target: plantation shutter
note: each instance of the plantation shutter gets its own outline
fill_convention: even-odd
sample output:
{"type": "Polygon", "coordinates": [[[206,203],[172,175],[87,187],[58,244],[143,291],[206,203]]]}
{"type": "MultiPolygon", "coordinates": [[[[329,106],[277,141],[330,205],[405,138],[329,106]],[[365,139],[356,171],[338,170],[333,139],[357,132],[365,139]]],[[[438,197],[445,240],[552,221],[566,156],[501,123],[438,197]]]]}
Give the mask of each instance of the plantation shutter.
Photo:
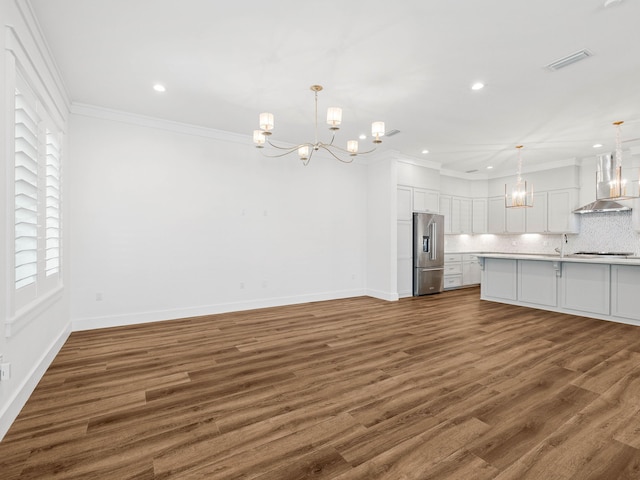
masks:
{"type": "Polygon", "coordinates": [[[47,276],[59,273],[60,267],[60,209],[61,205],[60,190],[60,175],[61,171],[60,152],[60,136],[47,129],[46,134],[46,174],[45,178],[46,190],[46,228],[45,237],[46,241],[45,254],[45,259],[46,263],[45,270],[47,276]]]}
{"type": "Polygon", "coordinates": [[[21,90],[16,87],[15,96],[15,203],[15,289],[18,289],[36,283],[38,271],[38,152],[39,137],[38,132],[39,119],[34,99],[25,89],[21,90]]]}

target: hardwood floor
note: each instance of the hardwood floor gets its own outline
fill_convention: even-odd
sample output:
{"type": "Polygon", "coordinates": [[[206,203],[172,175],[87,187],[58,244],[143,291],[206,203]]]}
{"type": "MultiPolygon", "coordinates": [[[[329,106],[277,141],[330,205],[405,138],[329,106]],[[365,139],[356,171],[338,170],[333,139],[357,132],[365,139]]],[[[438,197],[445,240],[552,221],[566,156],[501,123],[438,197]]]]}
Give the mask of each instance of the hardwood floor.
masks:
{"type": "Polygon", "coordinates": [[[0,446],[0,477],[4,479],[308,479],[541,479],[545,480],[640,479],[640,328],[596,320],[481,301],[474,288],[389,303],[366,297],[250,311],[72,334],[0,446]]]}

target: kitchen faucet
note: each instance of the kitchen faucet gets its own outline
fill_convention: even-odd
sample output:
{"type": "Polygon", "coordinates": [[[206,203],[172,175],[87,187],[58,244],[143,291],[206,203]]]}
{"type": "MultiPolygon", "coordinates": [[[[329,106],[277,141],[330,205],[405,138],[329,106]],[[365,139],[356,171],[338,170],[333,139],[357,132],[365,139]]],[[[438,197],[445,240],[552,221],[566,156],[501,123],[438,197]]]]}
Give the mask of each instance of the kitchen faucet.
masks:
{"type": "Polygon", "coordinates": [[[564,257],[565,251],[565,246],[568,242],[567,234],[563,233],[561,239],[561,243],[560,248],[555,248],[554,250],[558,253],[559,253],[561,258],[564,257]]]}

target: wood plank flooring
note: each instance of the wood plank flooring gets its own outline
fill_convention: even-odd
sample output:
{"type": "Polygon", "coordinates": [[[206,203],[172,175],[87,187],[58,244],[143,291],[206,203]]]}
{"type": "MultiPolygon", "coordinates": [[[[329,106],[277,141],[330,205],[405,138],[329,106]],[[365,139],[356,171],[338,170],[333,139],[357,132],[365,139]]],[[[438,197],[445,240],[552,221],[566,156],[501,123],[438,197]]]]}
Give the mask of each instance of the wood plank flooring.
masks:
{"type": "Polygon", "coordinates": [[[640,327],[480,301],[478,288],[389,302],[364,297],[202,317],[128,327],[72,333],[0,446],[0,479],[12,479],[332,479],[589,480],[640,479],[640,327]]]}

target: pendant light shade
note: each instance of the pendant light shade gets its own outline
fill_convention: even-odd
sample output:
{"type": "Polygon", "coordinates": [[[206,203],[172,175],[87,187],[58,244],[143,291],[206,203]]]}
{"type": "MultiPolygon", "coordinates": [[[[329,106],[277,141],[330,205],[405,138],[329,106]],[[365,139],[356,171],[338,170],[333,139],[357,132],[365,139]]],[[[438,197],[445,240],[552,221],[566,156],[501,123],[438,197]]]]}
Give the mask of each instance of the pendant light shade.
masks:
{"type": "Polygon", "coordinates": [[[522,161],[521,152],[523,145],[516,146],[518,157],[518,162],[516,180],[514,184],[505,184],[505,208],[524,208],[533,207],[533,186],[522,179],[522,161]]]}

